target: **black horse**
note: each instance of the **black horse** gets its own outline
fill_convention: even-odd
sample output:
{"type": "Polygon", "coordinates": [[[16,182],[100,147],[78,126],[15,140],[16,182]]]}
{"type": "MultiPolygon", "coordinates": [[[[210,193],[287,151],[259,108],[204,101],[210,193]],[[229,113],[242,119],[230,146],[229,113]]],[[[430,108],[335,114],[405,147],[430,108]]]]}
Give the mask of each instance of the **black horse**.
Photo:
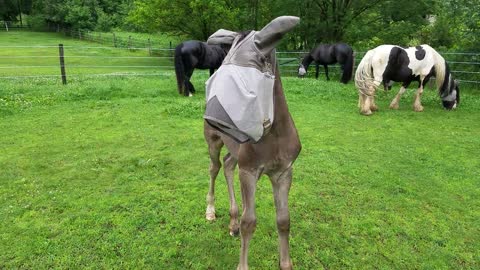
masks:
{"type": "Polygon", "coordinates": [[[178,90],[179,94],[187,96],[196,91],[193,85],[190,81],[192,75],[195,68],[200,69],[210,69],[210,77],[214,72],[214,70],[220,67],[229,49],[229,47],[217,45],[209,45],[204,42],[192,40],[188,40],[178,45],[175,49],[174,61],[178,90]]]}
{"type": "Polygon", "coordinates": [[[352,75],[353,68],[354,62],[354,57],[352,48],[348,45],[343,43],[339,43],[335,44],[322,44],[315,48],[310,53],[305,56],[302,62],[299,67],[298,74],[301,78],[305,75],[309,66],[311,62],[315,61],[316,69],[316,77],[318,80],[319,72],[319,65],[323,65],[324,67],[327,80],[329,80],[328,70],[327,66],[332,64],[339,63],[343,72],[341,79],[341,82],[345,84],[351,79],[352,75]]]}

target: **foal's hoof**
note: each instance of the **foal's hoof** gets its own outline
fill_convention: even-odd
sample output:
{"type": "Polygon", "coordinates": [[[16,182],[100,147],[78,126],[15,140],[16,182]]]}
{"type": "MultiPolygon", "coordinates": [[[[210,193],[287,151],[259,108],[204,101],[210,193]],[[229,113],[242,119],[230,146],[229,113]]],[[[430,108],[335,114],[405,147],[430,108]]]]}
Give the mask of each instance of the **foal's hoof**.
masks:
{"type": "Polygon", "coordinates": [[[283,263],[285,264],[280,263],[280,269],[283,270],[292,270],[293,268],[292,263],[290,262],[286,263],[283,263]]]}
{"type": "Polygon", "coordinates": [[[422,112],[424,109],[424,107],[420,105],[421,106],[414,106],[414,111],[417,112],[422,112]]]}
{"type": "Polygon", "coordinates": [[[372,111],[370,110],[366,110],[368,111],[361,111],[360,113],[363,115],[368,116],[372,115],[372,111]]]}
{"type": "Polygon", "coordinates": [[[239,230],[239,228],[235,228],[237,229],[230,230],[230,236],[234,237],[238,237],[240,233],[239,230]]]}
{"type": "Polygon", "coordinates": [[[378,106],[376,105],[372,105],[370,108],[371,111],[378,111],[378,106]]]}
{"type": "Polygon", "coordinates": [[[400,108],[399,107],[398,103],[394,103],[390,104],[389,108],[392,109],[396,110],[400,108]]]}
{"type": "Polygon", "coordinates": [[[206,213],[206,219],[209,221],[214,221],[216,218],[215,213],[206,213]]]}

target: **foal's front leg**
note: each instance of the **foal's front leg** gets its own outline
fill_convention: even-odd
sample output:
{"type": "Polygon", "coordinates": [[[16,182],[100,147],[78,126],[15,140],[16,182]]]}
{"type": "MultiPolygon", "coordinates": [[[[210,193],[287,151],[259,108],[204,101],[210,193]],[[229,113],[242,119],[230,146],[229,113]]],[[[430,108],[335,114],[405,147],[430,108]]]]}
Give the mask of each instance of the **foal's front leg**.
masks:
{"type": "Polygon", "coordinates": [[[231,236],[238,236],[239,232],[238,215],[238,208],[235,197],[234,186],[234,172],[237,162],[237,161],[229,152],[224,158],[224,174],[226,179],[229,196],[230,206],[229,212],[230,214],[230,219],[229,228],[231,236]]]}
{"type": "Polygon", "coordinates": [[[240,260],[237,270],[248,270],[248,253],[249,243],[251,239],[256,228],[255,198],[256,187],[256,183],[259,176],[257,172],[243,169],[239,169],[240,182],[241,186],[242,201],[243,211],[241,219],[240,227],[241,237],[241,243],[240,260]]]}
{"type": "Polygon", "coordinates": [[[290,221],[290,216],[288,206],[288,198],[292,180],[292,169],[291,167],[279,175],[270,177],[272,184],[273,194],[275,203],[276,211],[276,219],[279,238],[279,247],[280,259],[279,263],[280,269],[285,270],[289,270],[293,267],[289,253],[289,243],[290,221]]]}

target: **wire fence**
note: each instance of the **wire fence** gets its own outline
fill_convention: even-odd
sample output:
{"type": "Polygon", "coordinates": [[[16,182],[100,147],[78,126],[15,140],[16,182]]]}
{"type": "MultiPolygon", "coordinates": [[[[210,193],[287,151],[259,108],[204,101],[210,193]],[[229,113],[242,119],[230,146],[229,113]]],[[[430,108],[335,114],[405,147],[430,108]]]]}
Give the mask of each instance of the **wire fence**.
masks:
{"type": "MultiPolygon", "coordinates": [[[[64,54],[59,56],[59,46],[45,45],[28,46],[22,45],[0,46],[0,80],[11,79],[68,77],[96,77],[119,76],[159,76],[169,72],[173,76],[174,67],[173,63],[174,49],[153,47],[147,42],[146,46],[140,46],[132,41],[130,43],[118,42],[116,46],[67,46],[63,46],[64,54]],[[60,60],[63,56],[65,74],[60,73],[60,60]]],[[[454,76],[463,84],[469,84],[475,87],[480,87],[480,53],[447,52],[441,53],[447,61],[454,76]]],[[[298,66],[306,52],[300,51],[278,51],[277,56],[282,74],[288,76],[297,76],[298,66]]],[[[328,66],[331,80],[339,79],[341,71],[339,65],[328,66]]],[[[355,52],[355,63],[359,63],[365,52],[355,52]]],[[[314,77],[314,67],[311,67],[308,76],[314,77]]],[[[324,77],[323,66],[319,76],[324,77]]],[[[88,34],[83,33],[83,38],[88,38],[88,34]]]]}

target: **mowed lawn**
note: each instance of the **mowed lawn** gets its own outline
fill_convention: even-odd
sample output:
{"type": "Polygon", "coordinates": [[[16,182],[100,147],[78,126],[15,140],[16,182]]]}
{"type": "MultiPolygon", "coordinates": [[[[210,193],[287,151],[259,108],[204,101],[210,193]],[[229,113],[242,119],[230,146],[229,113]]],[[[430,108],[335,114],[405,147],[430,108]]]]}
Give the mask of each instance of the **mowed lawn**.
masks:
{"type": "MultiPolygon", "coordinates": [[[[124,268],[147,269],[236,269],[241,241],[228,235],[228,196],[223,174],[218,177],[216,196],[217,221],[206,222],[205,214],[209,159],[203,137],[204,83],[208,75],[204,72],[195,72],[193,82],[199,92],[189,99],[177,95],[173,71],[155,77],[75,78],[65,87],[56,79],[0,79],[0,268],[48,269],[53,268],[76,269],[80,268],[99,269],[124,268]]],[[[370,117],[358,115],[357,96],[353,83],[345,85],[332,81],[284,77],[283,82],[288,103],[304,147],[294,166],[294,178],[290,196],[291,230],[291,254],[295,269],[479,269],[480,262],[480,90],[463,86],[461,104],[456,111],[444,111],[435,90],[427,89],[423,96],[424,113],[412,112],[412,88],[403,98],[398,111],[389,110],[388,105],[398,89],[378,93],[379,112],[370,117]]],[[[258,183],[257,199],[257,228],[251,245],[249,262],[252,269],[275,269],[278,265],[277,239],[273,201],[270,184],[265,176],[258,183]]],[[[237,198],[241,198],[236,180],[237,198]]]]}

